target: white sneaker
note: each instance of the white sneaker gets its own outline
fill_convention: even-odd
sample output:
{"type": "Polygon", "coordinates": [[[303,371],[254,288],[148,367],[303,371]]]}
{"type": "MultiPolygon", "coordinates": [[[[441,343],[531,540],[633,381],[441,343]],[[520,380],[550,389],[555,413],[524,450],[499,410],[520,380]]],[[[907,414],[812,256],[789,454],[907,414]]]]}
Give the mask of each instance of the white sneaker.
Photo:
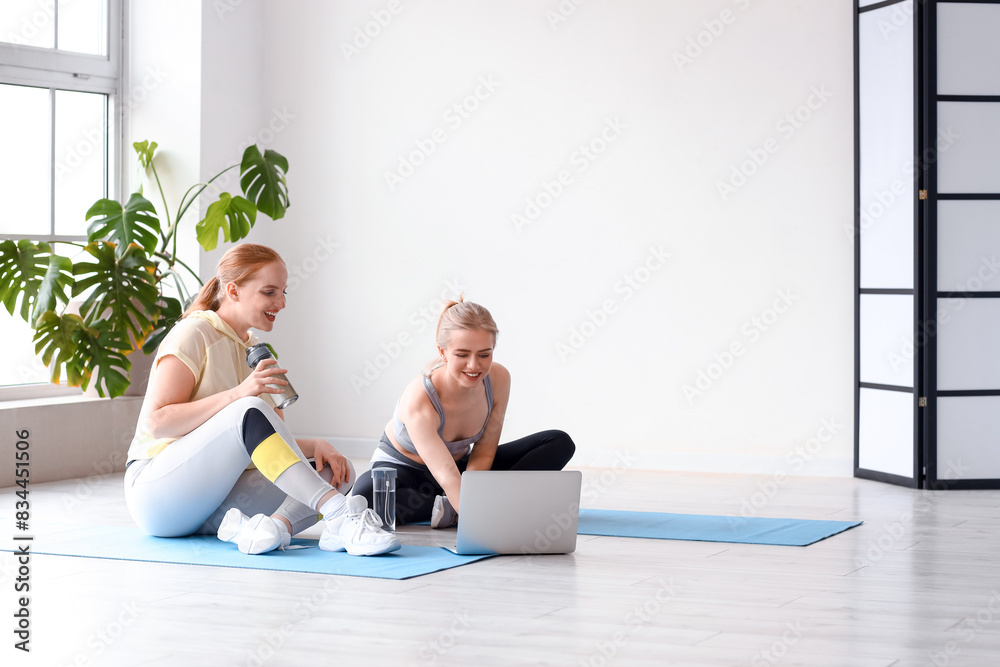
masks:
{"type": "Polygon", "coordinates": [[[254,555],[269,552],[282,545],[283,539],[282,531],[278,527],[272,518],[264,514],[258,514],[249,519],[237,507],[228,510],[223,519],[218,531],[218,538],[227,542],[235,543],[240,551],[246,554],[254,555]]]}
{"type": "Polygon", "coordinates": [[[372,556],[391,552],[399,549],[401,545],[393,535],[381,529],[382,521],[367,505],[367,500],[362,496],[351,496],[347,501],[347,512],[327,521],[319,542],[320,549],[327,551],[339,551],[346,550],[348,554],[358,556],[372,556]]]}
{"type": "Polygon", "coordinates": [[[438,495],[435,499],[432,510],[430,522],[431,528],[438,529],[448,528],[457,525],[458,521],[458,515],[451,505],[447,497],[438,495]]]}

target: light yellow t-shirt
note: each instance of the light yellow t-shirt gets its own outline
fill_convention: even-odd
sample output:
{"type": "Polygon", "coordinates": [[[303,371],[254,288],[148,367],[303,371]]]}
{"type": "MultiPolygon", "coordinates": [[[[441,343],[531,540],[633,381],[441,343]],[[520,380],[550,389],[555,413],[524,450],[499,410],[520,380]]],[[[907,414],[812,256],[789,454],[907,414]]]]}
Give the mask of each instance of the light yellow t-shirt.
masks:
{"type": "MultiPolygon", "coordinates": [[[[246,348],[260,342],[251,331],[246,342],[224,321],[213,311],[196,311],[177,323],[160,344],[151,369],[149,386],[155,376],[160,358],[172,354],[188,367],[195,377],[195,385],[189,400],[195,401],[235,387],[248,377],[252,371],[246,364],[246,348]]],[[[135,436],[129,448],[127,460],[152,458],[177,438],[155,438],[149,433],[148,414],[150,407],[147,396],[141,408],[135,436]]],[[[270,402],[269,393],[260,395],[270,402]]]]}

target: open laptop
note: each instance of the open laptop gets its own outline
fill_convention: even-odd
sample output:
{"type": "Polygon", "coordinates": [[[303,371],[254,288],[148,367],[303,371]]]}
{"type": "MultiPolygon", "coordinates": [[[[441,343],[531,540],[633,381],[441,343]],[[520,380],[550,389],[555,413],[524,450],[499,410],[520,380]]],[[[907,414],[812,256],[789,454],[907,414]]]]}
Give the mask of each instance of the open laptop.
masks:
{"type": "Polygon", "coordinates": [[[460,510],[456,550],[457,554],[561,554],[573,552],[576,547],[582,476],[581,471],[465,471],[462,476],[460,510]]]}

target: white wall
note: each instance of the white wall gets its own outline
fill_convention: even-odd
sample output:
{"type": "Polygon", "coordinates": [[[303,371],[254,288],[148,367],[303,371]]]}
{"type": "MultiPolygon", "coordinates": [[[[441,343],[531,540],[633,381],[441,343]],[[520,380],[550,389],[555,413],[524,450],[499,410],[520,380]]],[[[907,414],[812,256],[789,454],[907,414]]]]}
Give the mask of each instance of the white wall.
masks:
{"type": "MultiPolygon", "coordinates": [[[[201,170],[204,177],[238,156],[248,134],[289,157],[292,206],[282,222],[259,221],[251,239],[277,247],[292,270],[289,305],[271,336],[303,399],[286,414],[296,432],[375,440],[405,384],[434,353],[433,324],[440,296],[454,286],[491,309],[502,330],[495,358],[512,370],[514,385],[505,438],[545,428],[565,428],[578,443],[577,464],[624,462],[640,467],[773,473],[850,474],[852,453],[852,239],[852,50],[850,2],[588,1],[559,23],[552,19],[567,2],[426,0],[420,3],[295,1],[202,3],[201,170]],[[564,170],[567,185],[533,221],[519,229],[511,219],[564,170]],[[433,153],[392,189],[385,178],[401,160],[436,138],[433,153]],[[590,162],[577,151],[604,131],[611,142],[590,162]],[[719,189],[742,164],[751,175],[724,196],[719,189]],[[715,376],[700,395],[685,395],[684,385],[695,387],[701,371],[715,376]],[[460,121],[448,110],[466,100],[473,109],[460,121]],[[374,36],[345,51],[366,27],[374,36]],[[630,293],[623,277],[647,281],[630,293]],[[670,255],[661,267],[649,249],[670,255]],[[735,343],[743,354],[724,359],[735,343]]],[[[218,253],[202,259],[206,275],[218,253]]]]}
{"type": "MultiPolygon", "coordinates": [[[[458,289],[491,308],[502,330],[496,358],[513,372],[514,388],[505,437],[556,426],[570,432],[580,446],[575,463],[736,472],[850,474],[852,457],[852,238],[852,58],[850,2],[591,0],[554,25],[550,18],[567,2],[425,0],[421,3],[206,0],[146,0],[128,3],[127,140],[159,141],[161,174],[172,208],[186,187],[236,161],[249,140],[287,155],[293,207],[283,222],[260,221],[250,239],[277,247],[292,269],[289,306],[271,339],[304,398],[286,414],[296,433],[354,438],[371,448],[402,388],[434,353],[432,332],[440,297],[458,289]],[[564,186],[532,222],[519,229],[512,220],[564,170],[564,186]],[[392,189],[385,179],[402,158],[437,138],[433,153],[392,189]],[[615,139],[581,172],[580,146],[602,136],[615,139]],[[739,168],[755,172],[727,194],[718,190],[739,168]],[[375,35],[348,57],[343,50],[366,28],[375,35]],[[459,123],[449,110],[465,100],[476,107],[459,123]],[[670,256],[646,276],[651,247],[670,256]],[[631,293],[622,281],[628,275],[648,281],[631,293]],[[706,372],[699,396],[684,393],[706,372]],[[742,346],[739,357],[724,356],[734,343],[742,346]]],[[[193,210],[181,237],[184,257],[197,257],[193,210]]],[[[201,255],[201,275],[210,275],[219,251],[201,255]]]]}
{"type": "MultiPolygon", "coordinates": [[[[265,51],[263,45],[264,34],[264,3],[250,1],[239,6],[239,11],[225,3],[202,2],[201,72],[202,94],[201,117],[201,177],[205,182],[227,167],[240,163],[243,150],[252,143],[262,144],[262,128],[265,128],[264,87],[265,51]]],[[[215,201],[219,190],[239,194],[239,169],[234,169],[221,178],[206,193],[206,202],[215,201]]],[[[213,275],[215,265],[225,246],[206,258],[204,274],[213,275]]]]}
{"type": "MultiPolygon", "coordinates": [[[[128,27],[122,103],[125,109],[125,167],[123,197],[137,188],[141,178],[132,142],[146,140],[157,143],[157,168],[171,215],[175,215],[181,198],[189,187],[200,180],[202,85],[200,70],[202,58],[201,35],[201,8],[198,0],[145,0],[127,3],[126,18],[128,27]]],[[[195,208],[188,213],[186,231],[178,237],[179,256],[197,269],[198,246],[193,231],[199,210],[195,208]]],[[[163,227],[167,225],[160,194],[151,175],[145,181],[144,196],[156,206],[163,227]]]]}

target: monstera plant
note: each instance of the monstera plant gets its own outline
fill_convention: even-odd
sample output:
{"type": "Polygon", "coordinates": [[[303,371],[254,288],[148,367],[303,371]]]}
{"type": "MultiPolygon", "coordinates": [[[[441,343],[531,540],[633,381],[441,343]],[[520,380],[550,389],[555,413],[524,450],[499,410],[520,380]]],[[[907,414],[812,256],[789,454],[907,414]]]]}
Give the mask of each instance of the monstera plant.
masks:
{"type": "Polygon", "coordinates": [[[99,396],[121,396],[129,386],[130,353],[140,348],[149,355],[182,313],[184,303],[193,297],[180,273],[188,274],[201,285],[197,272],[177,257],[177,235],[184,216],[201,194],[226,172],[239,168],[241,196],[222,191],[195,227],[198,242],[206,251],[216,248],[220,233],[226,243],[246,238],[260,212],[275,220],[282,218],[289,203],[286,179],[287,160],[275,151],[249,146],[244,152],[241,164],[228,167],[204,183],[195,184],[184,193],[172,217],[161,186],[154,155],[158,144],[145,141],[133,144],[141,168],[154,179],[163,206],[161,215],[139,188],[125,203],[101,198],[86,212],[88,242],[7,240],[0,243],[0,301],[10,314],[17,314],[33,326],[35,351],[51,372],[51,381],[58,384],[64,375],[68,384],[86,390],[93,379],[99,396]]]}

